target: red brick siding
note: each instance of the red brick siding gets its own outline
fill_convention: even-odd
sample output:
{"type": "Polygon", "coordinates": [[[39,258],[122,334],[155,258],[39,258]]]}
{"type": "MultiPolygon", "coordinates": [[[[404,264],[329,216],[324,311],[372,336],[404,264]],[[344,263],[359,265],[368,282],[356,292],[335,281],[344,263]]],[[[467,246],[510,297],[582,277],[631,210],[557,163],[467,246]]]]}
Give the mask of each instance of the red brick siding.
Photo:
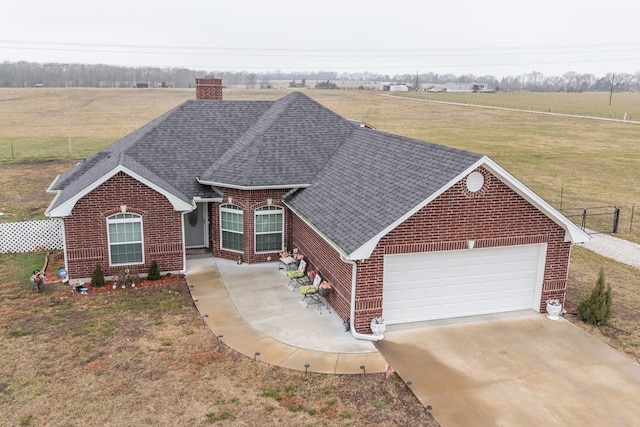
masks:
{"type": "MultiPolygon", "coordinates": [[[[470,194],[463,179],[380,240],[371,257],[357,265],[357,291],[355,309],[355,328],[357,332],[370,333],[370,319],[382,315],[382,308],[384,255],[406,253],[466,249],[468,240],[475,240],[475,248],[542,243],[547,243],[546,261],[540,310],[545,311],[545,301],[550,298],[564,299],[566,287],[570,243],[564,242],[565,231],[486,170],[479,168],[485,177],[485,183],[482,190],[470,194]]],[[[315,267],[326,272],[336,287],[329,300],[334,308],[343,318],[348,316],[350,300],[351,266],[340,261],[339,254],[302,221],[296,218],[294,222],[293,243],[305,253],[315,267]]]]}
{"type": "Polygon", "coordinates": [[[210,217],[210,234],[211,242],[210,246],[215,256],[227,259],[235,260],[238,255],[242,255],[243,261],[248,263],[267,262],[269,256],[273,262],[278,258],[278,252],[255,254],[254,249],[254,212],[256,208],[267,206],[270,198],[272,205],[283,207],[285,227],[284,234],[285,247],[291,248],[292,213],[286,208],[281,199],[289,190],[252,190],[248,191],[222,187],[218,189],[225,195],[222,203],[211,204],[210,217]],[[228,203],[239,206],[243,211],[244,253],[240,253],[221,249],[220,216],[220,205],[228,203]]]}
{"type": "Polygon", "coordinates": [[[167,199],[155,191],[123,173],[119,173],[92,191],[77,202],[70,216],[64,218],[67,253],[67,260],[70,279],[91,278],[95,265],[100,263],[106,276],[115,275],[123,266],[109,266],[109,256],[106,221],[109,216],[119,213],[121,205],[127,205],[127,212],[141,215],[144,241],[144,264],[131,266],[141,273],[146,273],[152,260],[156,260],[161,271],[178,271],[183,269],[182,221],[180,212],[175,212],[167,199]]]}
{"type": "Polygon", "coordinates": [[[218,78],[203,77],[201,78],[196,78],[196,99],[211,100],[223,100],[222,79],[218,78]]]}
{"type": "Polygon", "coordinates": [[[352,266],[344,262],[340,259],[340,254],[334,249],[310,227],[298,217],[294,215],[293,222],[293,246],[306,256],[310,263],[310,268],[320,271],[322,277],[328,280],[332,285],[332,290],[330,294],[326,299],[343,320],[350,317],[350,308],[352,273],[352,266]]]}

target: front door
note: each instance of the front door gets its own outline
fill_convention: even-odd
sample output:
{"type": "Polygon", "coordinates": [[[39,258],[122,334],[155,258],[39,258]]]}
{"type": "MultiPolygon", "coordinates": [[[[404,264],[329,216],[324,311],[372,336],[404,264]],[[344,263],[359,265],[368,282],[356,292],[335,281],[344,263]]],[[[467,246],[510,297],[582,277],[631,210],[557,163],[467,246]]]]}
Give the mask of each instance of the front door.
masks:
{"type": "Polygon", "coordinates": [[[196,208],[192,212],[185,214],[184,223],[185,240],[186,248],[199,248],[208,247],[208,203],[196,203],[196,208]]]}

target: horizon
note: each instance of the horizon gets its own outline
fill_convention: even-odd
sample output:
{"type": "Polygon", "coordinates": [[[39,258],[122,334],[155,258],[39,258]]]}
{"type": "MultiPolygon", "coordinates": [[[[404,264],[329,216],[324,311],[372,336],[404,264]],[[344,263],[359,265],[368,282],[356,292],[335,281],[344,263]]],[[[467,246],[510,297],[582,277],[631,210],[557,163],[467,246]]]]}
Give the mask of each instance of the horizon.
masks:
{"type": "MultiPolygon", "coordinates": [[[[46,61],[32,61],[22,60],[14,61],[0,59],[0,64],[13,64],[26,63],[34,65],[45,65],[50,64],[57,65],[102,66],[118,68],[142,69],[157,69],[164,72],[179,69],[183,69],[196,73],[202,73],[214,75],[221,73],[237,74],[252,73],[258,76],[281,74],[287,75],[296,74],[303,78],[311,74],[332,73],[338,75],[334,78],[355,81],[363,79],[353,79],[354,75],[361,74],[368,74],[374,77],[388,77],[390,82],[399,77],[433,74],[439,76],[450,76],[454,78],[468,77],[482,79],[493,76],[498,83],[505,78],[528,76],[532,73],[539,73],[539,78],[544,79],[557,77],[561,78],[568,73],[576,73],[580,75],[592,75],[597,79],[610,78],[614,76],[632,76],[640,81],[640,71],[633,72],[611,71],[601,75],[589,72],[580,73],[573,70],[567,70],[561,73],[552,75],[540,73],[535,70],[516,75],[500,76],[490,73],[479,75],[468,73],[458,74],[451,72],[437,72],[432,70],[393,74],[366,70],[343,72],[328,69],[308,70],[274,70],[260,71],[238,70],[222,70],[218,69],[206,70],[182,67],[170,66],[143,65],[137,66],[104,63],[104,62],[93,63],[46,61]]],[[[324,78],[310,78],[310,80],[327,80],[324,78]]],[[[283,77],[283,79],[274,80],[288,80],[292,77],[283,77]]]]}

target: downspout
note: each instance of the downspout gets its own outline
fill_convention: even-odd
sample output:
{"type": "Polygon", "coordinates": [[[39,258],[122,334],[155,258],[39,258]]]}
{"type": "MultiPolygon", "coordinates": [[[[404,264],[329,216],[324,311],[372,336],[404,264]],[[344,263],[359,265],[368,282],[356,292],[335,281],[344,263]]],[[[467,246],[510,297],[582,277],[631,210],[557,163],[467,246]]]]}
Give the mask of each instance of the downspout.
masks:
{"type": "Polygon", "coordinates": [[[187,274],[187,259],[186,240],[184,224],[185,222],[185,218],[186,212],[182,212],[181,219],[182,249],[183,247],[182,258],[182,263],[183,267],[182,270],[180,270],[179,274],[187,274]]]}
{"type": "Polygon", "coordinates": [[[356,284],[357,280],[357,266],[356,262],[345,258],[341,253],[340,255],[341,260],[346,263],[352,265],[352,275],[351,292],[350,315],[350,330],[354,338],[359,339],[373,341],[377,341],[382,339],[384,335],[363,334],[356,332],[354,319],[355,317],[356,284]]]}
{"type": "Polygon", "coordinates": [[[69,268],[68,263],[69,257],[67,252],[66,235],[66,229],[65,222],[63,218],[56,219],[62,223],[63,245],[64,267],[67,272],[67,279],[69,279],[69,268]]]}

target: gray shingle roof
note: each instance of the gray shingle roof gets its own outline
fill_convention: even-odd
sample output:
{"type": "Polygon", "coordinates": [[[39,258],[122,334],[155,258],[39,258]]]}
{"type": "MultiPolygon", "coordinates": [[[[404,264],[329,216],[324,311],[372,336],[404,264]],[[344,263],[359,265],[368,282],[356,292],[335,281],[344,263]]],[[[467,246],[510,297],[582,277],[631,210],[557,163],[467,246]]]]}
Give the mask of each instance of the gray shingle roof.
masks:
{"type": "Polygon", "coordinates": [[[354,130],[354,126],[344,119],[301,93],[295,92],[277,101],[220,157],[212,164],[200,178],[205,181],[225,185],[248,187],[273,186],[287,187],[310,184],[315,176],[337,149],[354,130]]]}
{"type": "Polygon", "coordinates": [[[277,101],[188,101],[121,139],[60,177],[50,189],[61,191],[49,210],[73,198],[119,166],[125,167],[183,201],[190,202],[194,197],[214,198],[223,196],[218,190],[200,182],[243,188],[277,187],[282,188],[302,187],[287,197],[286,203],[311,223],[345,253],[351,253],[404,215],[477,161],[482,155],[358,127],[297,91],[277,101]]]}
{"type": "Polygon", "coordinates": [[[354,251],[444,186],[480,159],[483,155],[363,128],[355,130],[318,175],[311,186],[291,194],[286,203],[308,220],[329,239],[348,254],[354,251]]]}

